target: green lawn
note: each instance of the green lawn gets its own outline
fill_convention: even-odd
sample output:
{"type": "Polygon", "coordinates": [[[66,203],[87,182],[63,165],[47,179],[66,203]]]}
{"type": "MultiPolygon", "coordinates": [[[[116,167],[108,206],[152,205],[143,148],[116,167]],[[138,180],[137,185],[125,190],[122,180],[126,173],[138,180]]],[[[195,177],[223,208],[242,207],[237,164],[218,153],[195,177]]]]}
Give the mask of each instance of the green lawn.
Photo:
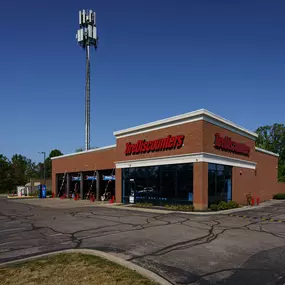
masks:
{"type": "Polygon", "coordinates": [[[133,271],[114,263],[96,256],[83,254],[71,253],[65,253],[61,254],[55,255],[49,257],[23,263],[15,264],[0,268],[0,285],[56,285],[108,285],[153,285],[157,284],[153,282],[133,271]]]}

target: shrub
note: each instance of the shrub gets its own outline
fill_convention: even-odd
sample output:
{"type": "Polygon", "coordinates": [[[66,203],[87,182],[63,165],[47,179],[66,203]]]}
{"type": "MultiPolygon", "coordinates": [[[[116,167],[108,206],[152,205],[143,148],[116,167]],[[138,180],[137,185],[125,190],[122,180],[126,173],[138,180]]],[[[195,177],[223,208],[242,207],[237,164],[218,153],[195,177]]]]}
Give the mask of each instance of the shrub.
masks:
{"type": "Polygon", "coordinates": [[[218,205],[216,204],[212,204],[211,203],[210,208],[212,211],[217,211],[218,209],[218,205]]]}
{"type": "Polygon", "coordinates": [[[192,205],[165,205],[165,207],[171,210],[181,211],[190,212],[194,211],[194,206],[192,205]]]}
{"type": "Polygon", "coordinates": [[[228,204],[229,209],[238,208],[239,206],[239,204],[234,201],[230,201],[226,204],[228,204]]]}
{"type": "Polygon", "coordinates": [[[218,207],[217,205],[218,210],[225,210],[229,209],[229,206],[227,202],[223,201],[221,201],[218,205],[218,207]]]}
{"type": "Polygon", "coordinates": [[[246,195],[247,205],[251,205],[252,197],[251,191],[250,193],[249,193],[246,195]]]}
{"type": "Polygon", "coordinates": [[[285,198],[285,193],[277,193],[279,194],[275,194],[273,197],[273,199],[282,200],[284,200],[285,198]]]}
{"type": "Polygon", "coordinates": [[[169,209],[175,210],[177,206],[173,205],[170,205],[166,204],[165,207],[169,209]]]}
{"type": "Polygon", "coordinates": [[[194,211],[194,206],[192,205],[178,205],[178,210],[183,211],[187,211],[185,212],[190,211],[194,211]]]}
{"type": "Polygon", "coordinates": [[[47,190],[46,192],[46,196],[51,196],[52,195],[52,191],[51,190],[47,190]]]}
{"type": "Polygon", "coordinates": [[[137,203],[135,204],[134,205],[134,206],[139,207],[143,207],[148,208],[153,206],[153,204],[151,203],[137,203]]]}
{"type": "Polygon", "coordinates": [[[214,203],[211,204],[209,208],[213,211],[218,211],[237,208],[239,207],[239,204],[234,201],[224,202],[226,201],[220,201],[218,204],[214,203]]]}

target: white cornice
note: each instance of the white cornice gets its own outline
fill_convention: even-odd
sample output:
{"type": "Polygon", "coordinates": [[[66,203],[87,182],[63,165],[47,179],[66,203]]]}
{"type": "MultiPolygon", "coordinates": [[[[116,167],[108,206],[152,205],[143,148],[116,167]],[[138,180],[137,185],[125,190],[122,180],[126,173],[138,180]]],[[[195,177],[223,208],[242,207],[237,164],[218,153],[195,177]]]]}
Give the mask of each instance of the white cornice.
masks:
{"type": "Polygon", "coordinates": [[[63,155],[50,158],[53,160],[66,157],[78,155],[94,152],[101,151],[101,150],[105,150],[109,149],[114,148],[116,147],[116,143],[115,145],[111,145],[98,148],[89,150],[88,151],[84,151],[73,153],[63,155]]]}
{"type": "Polygon", "coordinates": [[[202,120],[206,121],[218,126],[229,130],[238,134],[254,140],[259,136],[255,133],[250,131],[230,121],[219,116],[204,109],[199,110],[180,115],[149,123],[134,127],[114,132],[114,135],[117,139],[120,138],[143,133],[157,130],[169,127],[197,121],[202,120]]]}
{"type": "Polygon", "coordinates": [[[160,165],[177,164],[188,163],[201,162],[205,162],[219,164],[232,166],[244,168],[255,169],[257,164],[254,162],[223,156],[202,152],[201,153],[197,153],[182,155],[168,156],[155,158],[123,161],[115,162],[116,168],[127,168],[138,167],[155,166],[160,165]]]}
{"type": "Polygon", "coordinates": [[[266,154],[274,156],[279,157],[279,154],[269,151],[266,150],[258,147],[255,147],[255,150],[266,154]]]}

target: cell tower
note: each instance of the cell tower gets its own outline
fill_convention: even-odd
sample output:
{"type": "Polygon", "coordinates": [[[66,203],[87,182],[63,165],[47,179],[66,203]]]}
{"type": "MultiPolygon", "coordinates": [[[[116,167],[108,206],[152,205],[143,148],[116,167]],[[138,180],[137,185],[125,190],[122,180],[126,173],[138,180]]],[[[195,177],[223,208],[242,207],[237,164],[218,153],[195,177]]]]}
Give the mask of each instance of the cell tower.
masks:
{"type": "Polygon", "coordinates": [[[90,46],[94,46],[96,50],[98,42],[96,23],[96,13],[91,10],[83,10],[79,12],[79,22],[80,28],[77,32],[76,38],[78,43],[86,52],[86,80],[85,101],[85,150],[90,150],[90,46]]]}

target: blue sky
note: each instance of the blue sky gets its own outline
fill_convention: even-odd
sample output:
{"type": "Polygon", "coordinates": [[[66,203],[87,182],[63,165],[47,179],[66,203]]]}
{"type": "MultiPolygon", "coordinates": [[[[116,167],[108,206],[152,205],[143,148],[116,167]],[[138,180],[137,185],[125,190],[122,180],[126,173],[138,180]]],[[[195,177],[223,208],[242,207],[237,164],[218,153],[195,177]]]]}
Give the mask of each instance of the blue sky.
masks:
{"type": "Polygon", "coordinates": [[[37,152],[58,148],[67,154],[84,145],[84,101],[85,79],[85,53],[77,46],[75,35],[78,28],[78,9],[89,8],[97,11],[97,24],[100,40],[98,50],[91,53],[91,146],[102,146],[115,143],[114,131],[202,108],[206,109],[233,121],[251,130],[255,130],[260,125],[285,122],[285,19],[284,15],[285,1],[213,0],[149,0],[53,1],[10,0],[0,2],[1,41],[0,64],[0,119],[1,129],[0,152],[9,157],[15,153],[21,153],[39,162],[42,158],[37,152]]]}

